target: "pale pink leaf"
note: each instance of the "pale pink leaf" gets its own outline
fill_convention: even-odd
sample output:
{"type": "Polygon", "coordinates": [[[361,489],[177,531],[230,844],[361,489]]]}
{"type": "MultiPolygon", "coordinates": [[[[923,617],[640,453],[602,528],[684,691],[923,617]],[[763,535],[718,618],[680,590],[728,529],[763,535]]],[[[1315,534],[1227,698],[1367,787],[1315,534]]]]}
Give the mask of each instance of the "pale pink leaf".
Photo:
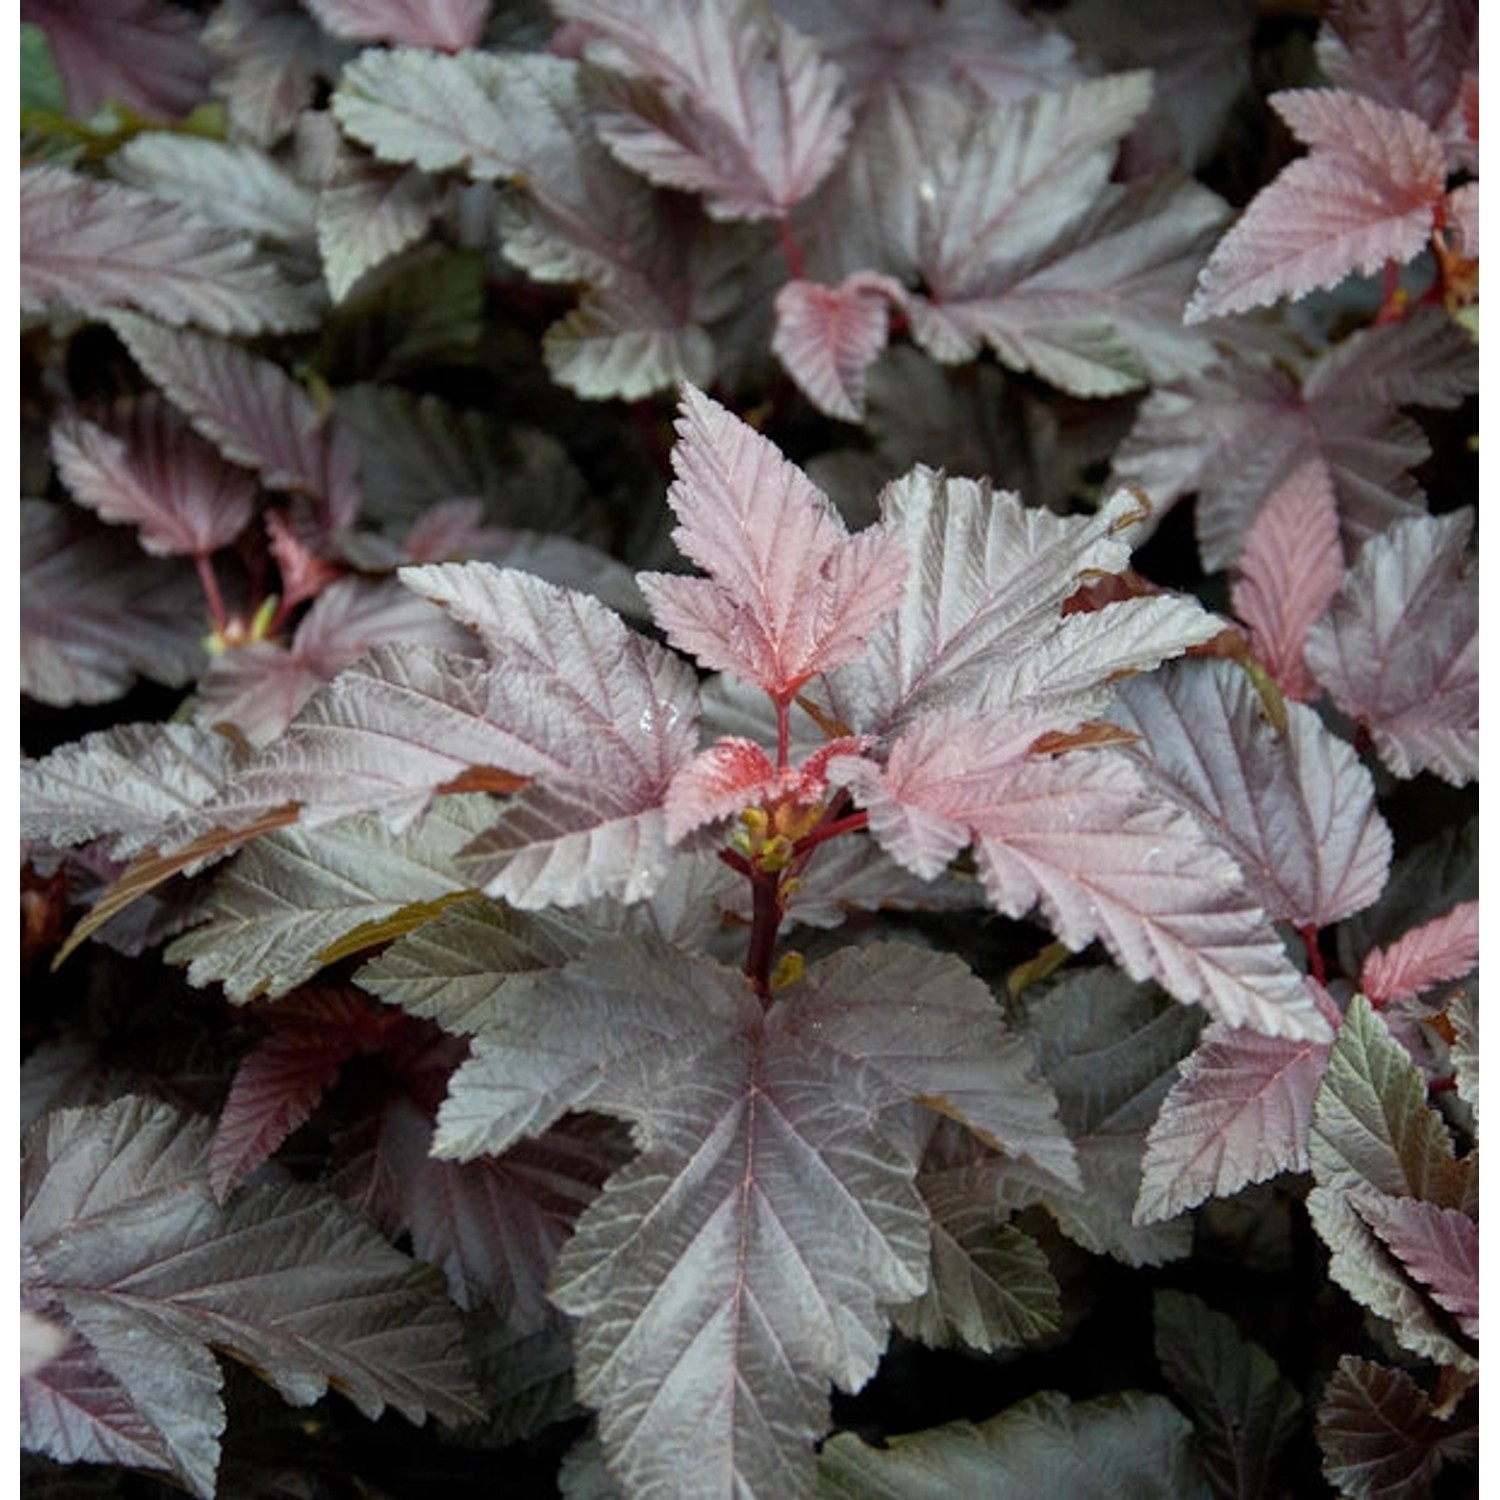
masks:
{"type": "Polygon", "coordinates": [[[1338,591],[1344,574],[1336,501],[1327,467],[1311,460],[1297,467],[1269,493],[1247,534],[1237,564],[1232,596],[1234,611],[1251,630],[1252,648],[1286,697],[1303,702],[1318,695],[1317,685],[1302,659],[1307,631],[1323,615],[1338,591]]]}
{"type": "Polygon", "coordinates": [[[1456,240],[1456,249],[1463,257],[1478,260],[1480,252],[1480,228],[1479,185],[1477,181],[1465,183],[1448,193],[1444,201],[1444,213],[1447,228],[1456,240]]]}
{"type": "Polygon", "coordinates": [[[433,177],[412,170],[393,176],[389,170],[369,169],[351,172],[325,188],[316,200],[316,236],[326,281],[335,302],[343,299],[367,271],[377,267],[420,239],[427,232],[440,201],[433,177]]]}
{"type": "Polygon", "coordinates": [[[22,309],[28,313],[51,312],[62,304],[96,318],[119,308],[138,308],[173,325],[198,324],[221,333],[300,329],[312,322],[310,301],[243,234],[210,223],[173,204],[124,185],[79,177],[51,165],[22,169],[19,212],[22,309]]]}
{"type": "Polygon", "coordinates": [[[1464,1332],[1476,1340],[1479,1335],[1479,1225],[1473,1218],[1460,1210],[1409,1197],[1396,1198],[1384,1196],[1360,1199],[1355,1203],[1362,1218],[1414,1279],[1428,1288],[1437,1303],[1455,1316],[1464,1332]]]}
{"type": "Polygon", "coordinates": [[[1366,543],[1328,614],[1309,633],[1306,655],[1310,670],[1340,708],[1368,728],[1380,756],[1398,776],[1410,777],[1425,769],[1456,785],[1464,785],[1478,775],[1478,580],[1476,560],[1467,551],[1474,513],[1467,511],[1403,521],[1366,543]]]}
{"type": "Polygon", "coordinates": [[[1109,717],[1139,737],[1127,750],[1151,785],[1198,819],[1243,870],[1249,892],[1272,919],[1317,928],[1331,925],[1374,903],[1385,885],[1392,851],[1392,833],[1375,805],[1375,782],[1350,744],[1332,733],[1310,707],[1288,702],[1284,731],[1272,728],[1251,677],[1234,663],[1214,660],[1175,663],[1122,684],[1109,717]]]}
{"type": "Polygon", "coordinates": [[[856,273],[834,288],[803,280],[788,281],[775,298],[776,329],[772,343],[773,351],[809,399],[823,412],[856,423],[864,418],[865,372],[885,347],[889,332],[888,301],[904,302],[904,289],[890,278],[869,273],[856,273]]]}
{"type": "Polygon", "coordinates": [[[46,33],[51,54],[66,87],[69,113],[76,119],[86,119],[106,104],[122,105],[150,119],[183,117],[206,98],[212,65],[200,41],[202,18],[188,7],[154,0],[91,0],[87,6],[64,0],[21,0],[20,20],[40,25],[46,33]]]}
{"type": "Polygon", "coordinates": [[[23,692],[52,706],[106,702],[122,696],[139,674],[178,688],[190,682],[206,664],[201,638],[209,626],[201,592],[191,567],[176,559],[146,558],[128,535],[102,527],[83,511],[38,500],[22,500],[20,524],[20,685],[23,692]]]}
{"type": "Polygon", "coordinates": [[[1310,154],[1289,164],[1254,199],[1211,256],[1185,313],[1189,322],[1241,311],[1335,285],[1351,272],[1374,273],[1389,261],[1408,262],[1428,243],[1433,226],[1433,211],[1446,186],[1446,157],[1441,141],[1419,117],[1343,90],[1308,89],[1277,93],[1271,100],[1291,128],[1312,148],[1310,154]]]}
{"type": "Polygon", "coordinates": [[[728,219],[781,218],[819,186],[840,158],[851,119],[839,71],[805,38],[780,21],[771,9],[740,0],[560,0],[556,8],[563,18],[582,24],[594,39],[588,53],[626,76],[602,87],[594,104],[600,134],[620,160],[658,184],[703,193],[709,214],[728,219]]]}
{"type": "Polygon", "coordinates": [[[712,576],[708,579],[687,579],[664,574],[643,574],[640,583],[655,617],[674,644],[695,654],[705,666],[735,672],[785,703],[813,675],[853,658],[899,599],[907,566],[900,540],[880,526],[851,537],[829,500],[768,440],[693,387],[685,387],[673,461],[677,476],[667,496],[680,523],[672,535],[683,552],[712,576]]]}
{"type": "Polygon", "coordinates": [[[1463,978],[1476,966],[1479,956],[1479,903],[1462,902],[1446,914],[1420,925],[1385,947],[1373,950],[1365,959],[1360,972],[1359,989],[1379,1005],[1410,999],[1436,984],[1463,978]]]}
{"type": "Polygon", "coordinates": [[[307,0],[309,10],[330,33],[348,40],[430,49],[455,53],[480,44],[490,0],[307,0]]]}
{"type": "Polygon", "coordinates": [[[1126,532],[1147,518],[1138,494],[1117,491],[1091,516],[1058,516],[980,481],[951,478],[920,465],[881,493],[883,523],[904,538],[909,558],[907,586],[897,611],[874,631],[869,645],[857,659],[827,675],[824,685],[834,718],[862,733],[886,734],[925,712],[953,706],[1000,717],[1033,710],[1049,716],[1038,728],[1070,729],[1104,711],[1113,677],[1149,668],[1214,635],[1221,626],[1195,602],[1167,595],[1129,599],[1089,613],[1063,615],[1063,605],[1089,577],[1124,571],[1131,552],[1126,532]]]}
{"type": "Polygon", "coordinates": [[[149,395],[116,407],[101,426],[77,413],[64,416],[53,429],[51,448],[61,476],[74,498],[111,523],[136,525],[144,551],[157,555],[205,555],[232,544],[252,519],[257,491],[252,475],[229,465],[162,400],[149,395]]]}
{"type": "MultiPolygon", "coordinates": [[[[1251,1029],[1215,1023],[1204,1032],[1197,1048],[1185,1062],[1148,1135],[1134,1219],[1142,1224],[1169,1218],[1211,1197],[1225,1197],[1282,1172],[1309,1170],[1308,1138],[1314,1102],[1331,1043],[1267,1036],[1251,1029]]],[[[1320,1008],[1328,1015],[1332,1004],[1320,998],[1320,1008]]]]}
{"type": "Polygon", "coordinates": [[[42,1317],[22,1306],[19,1318],[19,1373],[22,1381],[42,1369],[64,1351],[71,1341],[68,1331],[59,1324],[42,1317]]]}
{"type": "Polygon", "coordinates": [[[321,501],[326,508],[326,526],[331,532],[354,521],[360,502],[355,449],[312,396],[279,366],[224,340],[172,331],[137,317],[119,314],[113,321],[135,360],[193,424],[231,460],[257,470],[266,486],[321,501]]]}

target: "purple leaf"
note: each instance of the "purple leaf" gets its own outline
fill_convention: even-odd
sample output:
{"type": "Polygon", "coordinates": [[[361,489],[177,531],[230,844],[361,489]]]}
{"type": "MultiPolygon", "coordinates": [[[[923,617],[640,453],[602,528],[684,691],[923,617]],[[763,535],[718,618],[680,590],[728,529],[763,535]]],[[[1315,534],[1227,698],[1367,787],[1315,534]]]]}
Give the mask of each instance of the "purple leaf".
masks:
{"type": "Polygon", "coordinates": [[[76,119],[86,119],[107,104],[122,105],[148,118],[180,119],[206,98],[212,61],[204,52],[200,38],[201,18],[187,7],[150,0],[96,0],[84,7],[63,0],[21,0],[20,20],[40,25],[46,33],[53,59],[67,89],[69,113],[76,119]]]}
{"type": "Polygon", "coordinates": [[[685,388],[673,462],[677,477],[667,496],[680,523],[672,535],[681,550],[712,576],[706,580],[645,573],[639,581],[656,619],[672,641],[710,667],[728,671],[757,684],[781,704],[789,701],[809,678],[856,655],[874,628],[897,604],[907,566],[899,540],[881,527],[851,537],[826,497],[767,440],[694,388],[685,388]]]}
{"type": "Polygon", "coordinates": [[[1372,904],[1384,888],[1392,850],[1391,832],[1375,805],[1375,783],[1351,746],[1331,733],[1312,710],[1296,703],[1285,705],[1286,725],[1280,732],[1271,726],[1250,676],[1231,662],[1176,662],[1122,684],[1110,718],[1139,737],[1127,750],[1154,787],[1199,819],[1245,873],[1249,891],[1271,918],[1320,929],[1372,904]]]}
{"type": "Polygon", "coordinates": [[[53,456],[73,498],[111,523],[137,525],[143,550],[156,555],[206,555],[233,543],[253,516],[256,492],[252,476],[230,466],[159,398],[149,395],[115,408],[101,427],[77,414],[65,416],[53,430],[53,456]]]}
{"type": "Polygon", "coordinates": [[[865,372],[885,347],[889,331],[888,301],[904,302],[904,289],[890,278],[870,273],[857,273],[833,288],[802,280],[787,281],[775,298],[776,328],[771,347],[808,398],[823,412],[856,423],[864,418],[865,372]]]}
{"type": "Polygon", "coordinates": [[[1420,117],[1344,90],[1310,89],[1279,92],[1270,101],[1312,153],[1289,164],[1259,193],[1210,257],[1185,315],[1192,323],[1334,286],[1351,272],[1374,273],[1389,261],[1408,262],[1428,243],[1433,227],[1433,211],[1446,187],[1446,159],[1442,143],[1420,117]]]}
{"type": "Polygon", "coordinates": [[[207,439],[233,461],[257,470],[264,485],[321,502],[323,524],[330,533],[353,522],[360,506],[355,449],[310,394],[277,365],[222,340],[194,334],[175,333],[137,317],[116,316],[114,324],[138,364],[207,439]]]}
{"type": "Polygon", "coordinates": [[[818,187],[840,158],[850,121],[839,70],[768,8],[741,1],[717,4],[699,0],[560,0],[556,7],[562,18],[583,24],[590,39],[588,54],[624,76],[602,86],[593,107],[600,134],[621,161],[658,184],[704,194],[707,211],[714,217],[737,219],[781,218],[818,187]]]}
{"type": "Polygon", "coordinates": [[[1327,469],[1313,460],[1297,468],[1268,495],[1246,536],[1237,564],[1232,596],[1235,613],[1250,628],[1254,652],[1285,696],[1302,702],[1317,696],[1318,688],[1303,658],[1308,629],[1324,614],[1337,592],[1344,572],[1336,501],[1327,469]]]}
{"type": "MultiPolygon", "coordinates": [[[[291,1403],[309,1404],[335,1383],[370,1418],[391,1404],[416,1422],[430,1412],[453,1421],[474,1415],[476,1408],[456,1317],[427,1274],[317,1189],[292,1184],[249,1186],[220,1208],[207,1178],[208,1124],[151,1101],[127,1097],[102,1108],[54,1111],[29,1134],[24,1165],[22,1235],[34,1272],[34,1292],[61,1305],[113,1379],[104,1397],[115,1412],[126,1402],[156,1429],[181,1432],[193,1443],[190,1452],[159,1453],[154,1467],[168,1467],[200,1497],[212,1494],[222,1413],[217,1394],[221,1376],[207,1349],[216,1346],[255,1366],[291,1403]]],[[[43,1430],[30,1442],[51,1448],[55,1436],[43,1430]]]]}
{"type": "Polygon", "coordinates": [[[1417,997],[1420,993],[1442,982],[1461,979],[1473,970],[1479,959],[1479,903],[1463,902],[1446,914],[1415,928],[1386,947],[1373,950],[1366,957],[1360,971],[1359,989],[1380,1007],[1417,997]]]}
{"type": "Polygon", "coordinates": [[[1306,654],[1309,668],[1340,709],[1367,727],[1382,759],[1398,776],[1410,777],[1426,769],[1459,787],[1478,776],[1478,575],[1467,545],[1474,521],[1472,510],[1402,521],[1365,545],[1326,617],[1309,632],[1306,654]]]}
{"type": "Polygon", "coordinates": [[[190,567],[179,562],[144,557],[127,535],[98,526],[81,511],[36,500],[22,500],[20,530],[21,590],[21,690],[39,701],[57,706],[105,702],[122,696],[139,674],[172,686],[185,686],[201,669],[205,661],[201,638],[208,624],[199,587],[190,567]]]}
{"type": "Polygon", "coordinates": [[[308,9],[329,32],[348,40],[425,48],[455,53],[480,44],[490,0],[308,0],[308,9]]]}
{"type": "Polygon", "coordinates": [[[96,318],[119,308],[137,308],[173,325],[198,324],[220,333],[306,328],[310,320],[310,304],[242,234],[213,225],[172,204],[127,186],[83,178],[53,166],[26,167],[21,173],[20,238],[22,309],[29,313],[48,313],[63,305],[96,318]]]}
{"type": "Polygon", "coordinates": [[[1469,1214],[1417,1199],[1385,1197],[1356,1201],[1360,1215],[1412,1277],[1429,1289],[1435,1302],[1456,1316],[1464,1333],[1477,1340],[1479,1336],[1479,1225],[1469,1214]]]}

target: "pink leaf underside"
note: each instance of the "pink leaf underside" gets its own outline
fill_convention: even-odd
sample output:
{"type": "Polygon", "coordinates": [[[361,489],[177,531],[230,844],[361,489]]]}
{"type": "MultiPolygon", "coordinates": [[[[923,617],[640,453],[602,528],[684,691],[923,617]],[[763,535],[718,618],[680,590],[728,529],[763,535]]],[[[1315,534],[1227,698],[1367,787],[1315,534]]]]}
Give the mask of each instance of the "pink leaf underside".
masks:
{"type": "Polygon", "coordinates": [[[304,993],[278,1008],[273,1031],[239,1065],[215,1129],[208,1162],[209,1182],[221,1201],[232,1188],[271,1157],[289,1135],[307,1121],[348,1060],[361,1049],[361,1029],[368,1025],[369,1003],[334,989],[304,993]]]}
{"type": "Polygon", "coordinates": [[[1343,711],[1368,726],[1382,760],[1398,775],[1407,778],[1427,769],[1458,786],[1478,775],[1478,577],[1474,560],[1466,551],[1474,513],[1466,510],[1437,517],[1420,517],[1398,523],[1365,544],[1330,611],[1309,633],[1306,656],[1310,670],[1343,711]]]}
{"type": "Polygon", "coordinates": [[[564,0],[555,7],[565,19],[581,22],[598,39],[591,48],[606,65],[621,60],[627,75],[602,89],[594,111],[601,135],[620,160],[658,184],[704,194],[709,214],[732,219],[780,218],[819,186],[841,156],[851,120],[840,73],[811,43],[776,19],[773,12],[742,0],[564,0]]]}
{"type": "Polygon", "coordinates": [[[1419,926],[1385,947],[1373,950],[1365,959],[1360,972],[1360,990],[1378,1006],[1411,999],[1435,985],[1465,977],[1476,966],[1479,956],[1479,903],[1463,901],[1446,914],[1419,926]]]}
{"type": "Polygon", "coordinates": [[[1342,3],[1330,7],[1315,46],[1320,69],[1334,86],[1363,94],[1389,107],[1408,110],[1438,128],[1462,87],[1464,75],[1478,53],[1478,0],[1386,0],[1382,4],[1342,3]]]}
{"type": "Polygon", "coordinates": [[[827,765],[833,757],[858,754],[864,742],[856,738],[833,740],[800,765],[779,772],[760,744],[740,737],[725,737],[682,767],[674,777],[665,800],[668,838],[674,843],[699,826],[731,816],[749,807],[788,799],[810,807],[824,798],[828,790],[827,765]]]}
{"type": "Polygon", "coordinates": [[[1037,903],[1060,940],[1076,951],[1101,938],[1132,977],[1155,979],[1184,1003],[1200,1003],[1225,1022],[1291,1038],[1325,1038],[1328,1030],[1264,914],[1247,893],[1242,874],[1194,819],[1148,787],[1130,761],[1108,750],[1081,751],[1045,759],[988,756],[989,725],[968,717],[950,722],[946,736],[917,725],[921,755],[893,757],[872,807],[871,827],[878,839],[887,818],[883,798],[910,806],[914,831],[900,824],[888,852],[931,860],[964,829],[972,836],[988,901],[1007,915],[1023,918],[1037,903]]]}
{"type": "Polygon", "coordinates": [[[1468,182],[1448,193],[1445,202],[1446,220],[1459,252],[1469,258],[1478,259],[1480,253],[1479,242],[1480,231],[1479,186],[1478,182],[1468,182]]]}
{"type": "Polygon", "coordinates": [[[471,639],[436,609],[393,582],[351,578],[338,579],[318,596],[297,628],[290,646],[268,641],[241,646],[214,659],[199,684],[193,715],[198,722],[211,725],[230,724],[255,747],[264,747],[283,732],[312,694],[376,645],[386,642],[427,645],[461,653],[473,649],[471,639]]]}
{"type": "Polygon", "coordinates": [[[1311,148],[1310,154],[1289,164],[1251,203],[1211,256],[1185,315],[1191,322],[1237,312],[1335,285],[1351,272],[1374,273],[1390,259],[1402,263],[1412,259],[1429,240],[1433,210],[1447,185],[1443,143],[1419,117],[1346,91],[1313,89],[1281,92],[1272,101],[1289,125],[1311,148]]]}
{"type": "Polygon", "coordinates": [[[344,39],[455,52],[479,45],[490,6],[489,0],[309,0],[308,8],[329,32],[344,39]]]}
{"type": "Polygon", "coordinates": [[[1109,717],[1140,737],[1128,750],[1150,783],[1205,825],[1243,871],[1249,892],[1273,920],[1324,928],[1372,904],[1385,886],[1392,850],[1391,832],[1376,807],[1374,781],[1351,746],[1328,730],[1313,709],[1289,703],[1284,734],[1271,727],[1249,674],[1225,661],[1186,661],[1123,683],[1109,717]]]}
{"type": "Polygon", "coordinates": [[[266,487],[316,499],[326,507],[326,530],[333,531],[352,523],[359,511],[358,455],[353,446],[316,403],[313,396],[279,366],[220,339],[169,330],[142,318],[124,315],[113,320],[136,362],[204,436],[233,462],[255,469],[266,487]]]}
{"type": "Polygon", "coordinates": [[[220,333],[282,331],[309,326],[310,303],[243,233],[209,224],[180,207],[131,187],[76,176],[53,165],[22,169],[19,214],[22,309],[27,312],[47,312],[61,304],[93,317],[121,308],[137,308],[173,325],[198,324],[220,333]]]}
{"type": "Polygon", "coordinates": [[[257,490],[252,476],[228,464],[161,399],[151,395],[116,406],[101,426],[77,413],[64,417],[53,430],[53,457],[73,497],[111,523],[136,525],[143,549],[156,555],[205,555],[233,543],[252,517],[257,490]]]}
{"type": "MultiPolygon", "coordinates": [[[[1167,1096],[1148,1135],[1135,1217],[1141,1224],[1169,1218],[1211,1197],[1225,1197],[1284,1171],[1306,1171],[1309,1165],[1308,1140],[1314,1102],[1331,1046],[1326,1042],[1269,1037],[1249,1029],[1214,1023],[1205,1032],[1167,1096]]],[[[1338,1017],[1331,1001],[1314,991],[1319,1007],[1332,1022],[1338,1017]]]]}
{"type": "Polygon", "coordinates": [[[854,423],[863,419],[866,371],[886,346],[889,330],[888,302],[903,303],[904,289],[890,278],[872,273],[856,273],[834,288],[796,279],[785,284],[775,299],[776,327],[772,347],[781,362],[809,399],[825,413],[854,423]]]}
{"type": "Polygon", "coordinates": [[[1318,687],[1302,658],[1307,632],[1329,607],[1343,579],[1343,555],[1340,543],[1337,505],[1327,467],[1311,460],[1299,466],[1268,494],[1247,535],[1237,564],[1232,596],[1234,611],[1251,630],[1254,653],[1272,674],[1285,696],[1302,702],[1317,696],[1318,687]]]}
{"type": "Polygon", "coordinates": [[[696,656],[705,666],[731,672],[785,701],[810,677],[856,656],[872,630],[899,602],[907,563],[901,541],[880,526],[850,537],[832,504],[770,442],[696,389],[685,386],[673,462],[677,476],[667,496],[680,523],[672,535],[682,551],[712,576],[705,580],[646,573],[639,580],[655,617],[674,644],[696,656]]]}
{"type": "Polygon", "coordinates": [[[1382,1195],[1355,1199],[1355,1204],[1362,1218],[1415,1279],[1429,1289],[1435,1301],[1456,1316],[1464,1332],[1476,1339],[1479,1335],[1479,1224],[1466,1213],[1415,1198],[1395,1198],[1382,1195]]]}
{"type": "Polygon", "coordinates": [[[139,674],[179,687],[201,672],[204,660],[201,638],[207,626],[200,590],[191,567],[180,560],[147,558],[126,533],[102,527],[82,510],[25,499],[21,509],[20,661],[22,690],[39,701],[59,706],[109,701],[122,695],[139,674]]]}
{"type": "Polygon", "coordinates": [[[93,0],[84,7],[65,0],[21,0],[20,20],[42,26],[66,90],[70,116],[85,120],[106,103],[121,104],[150,119],[182,117],[207,97],[213,63],[201,43],[202,18],[186,8],[153,0],[93,0]]]}

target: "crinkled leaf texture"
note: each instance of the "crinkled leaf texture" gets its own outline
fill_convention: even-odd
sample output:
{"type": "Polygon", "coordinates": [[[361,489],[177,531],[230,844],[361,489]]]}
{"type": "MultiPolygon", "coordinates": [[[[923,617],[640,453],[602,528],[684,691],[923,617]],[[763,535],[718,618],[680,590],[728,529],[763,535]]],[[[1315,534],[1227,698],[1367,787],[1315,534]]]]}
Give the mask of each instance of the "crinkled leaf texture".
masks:
{"type": "Polygon", "coordinates": [[[865,409],[865,378],[867,370],[885,347],[889,334],[889,301],[901,302],[905,291],[889,278],[873,273],[854,273],[834,288],[803,280],[787,281],[775,298],[776,329],[771,346],[793,379],[820,410],[853,423],[863,420],[865,409]]]}
{"type": "Polygon", "coordinates": [[[684,389],[673,462],[677,477],[667,495],[679,523],[672,536],[683,553],[711,575],[707,580],[646,573],[639,580],[655,618],[675,645],[692,653],[705,666],[734,673],[786,704],[812,676],[850,660],[899,600],[908,567],[900,539],[881,525],[850,537],[830,501],[766,439],[695,388],[684,389]]]}
{"type": "Polygon", "coordinates": [[[32,1304],[64,1314],[76,1337],[64,1355],[23,1383],[22,1444],[66,1461],[118,1462],[166,1471],[203,1500],[213,1494],[224,1415],[219,1393],[222,1376],[209,1351],[218,1348],[254,1366],[291,1403],[309,1405],[333,1385],[373,1419],[389,1404],[416,1422],[429,1413],[456,1422],[479,1411],[456,1316],[435,1274],[394,1250],[373,1227],[349,1213],[325,1192],[297,1183],[268,1183],[245,1189],[222,1207],[215,1201],[206,1173],[209,1122],[185,1117],[168,1105],[128,1096],[103,1107],[54,1111],[33,1127],[23,1165],[23,1232],[32,1304]]]}
{"type": "Polygon", "coordinates": [[[35,166],[21,171],[20,236],[22,311],[44,314],[64,306],[94,317],[119,308],[137,308],[175,326],[194,323],[221,333],[303,329],[312,321],[311,304],[243,234],[214,225],[145,192],[122,185],[83,178],[53,166],[35,166]]]}
{"type": "Polygon", "coordinates": [[[334,35],[356,41],[388,43],[392,45],[431,48],[454,52],[479,45],[491,0],[372,0],[310,0],[308,7],[321,24],[334,35]]]}
{"type": "Polygon", "coordinates": [[[1326,617],[1309,631],[1306,660],[1314,676],[1343,711],[1367,726],[1381,757],[1398,776],[1410,777],[1425,769],[1460,787],[1478,776],[1478,573],[1467,544],[1475,521],[1472,510],[1412,519],[1397,523],[1365,545],[1326,617]]]}
{"type": "Polygon", "coordinates": [[[1446,154],[1441,140],[1420,117],[1342,89],[1308,89],[1279,92],[1270,101],[1295,133],[1312,148],[1309,155],[1291,163],[1257,195],[1209,259],[1185,316],[1199,322],[1335,285],[1351,272],[1374,273],[1390,260],[1401,264],[1414,258],[1428,242],[1447,181],[1446,154]]]}
{"type": "Polygon", "coordinates": [[[925,1432],[896,1436],[877,1449],[850,1432],[838,1434],[824,1445],[819,1464],[818,1500],[946,1500],[959,1495],[1026,1496],[1030,1500],[1069,1500],[1082,1495],[1116,1492],[1157,1496],[1164,1500],[1191,1500],[1202,1492],[1189,1421],[1165,1397],[1132,1391],[1078,1403],[1056,1391],[1043,1391],[979,1424],[956,1422],[925,1432]]]}
{"type": "Polygon", "coordinates": [[[827,1381],[855,1390],[873,1372],[886,1339],[885,1310],[920,1293],[928,1276],[928,1217],[914,1184],[920,1149],[910,1126],[913,1098],[950,1113],[1037,1167],[1076,1183],[1071,1147],[1058,1126],[1050,1089],[1027,1071],[1024,1050],[1007,1040],[990,992],[954,959],[893,943],[842,952],[812,967],[763,1012],[743,976],[652,939],[606,939],[563,970],[508,978],[492,1022],[478,1033],[438,1118],[437,1152],[462,1157],[503,1149],[577,1108],[629,1119],[640,1155],[611,1178],[562,1254],[552,1297],[578,1318],[579,1394],[600,1409],[600,1431],[611,1467],[634,1490],[661,1484],[683,1494],[806,1492],[814,1439],[827,1421],[827,1381]]]}
{"type": "Polygon", "coordinates": [[[1418,926],[1388,946],[1368,953],[1360,971],[1360,990],[1377,1005],[1412,999],[1436,984],[1463,978],[1477,965],[1479,954],[1479,907],[1477,902],[1461,902],[1445,915],[1418,926]]]}

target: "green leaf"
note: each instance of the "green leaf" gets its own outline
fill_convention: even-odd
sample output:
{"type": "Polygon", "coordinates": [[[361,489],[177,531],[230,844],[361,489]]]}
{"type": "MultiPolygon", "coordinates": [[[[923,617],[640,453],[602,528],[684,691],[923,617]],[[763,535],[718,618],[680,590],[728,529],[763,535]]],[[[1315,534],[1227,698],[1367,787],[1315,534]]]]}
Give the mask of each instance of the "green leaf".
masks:
{"type": "Polygon", "coordinates": [[[1163,1290],[1155,1298],[1155,1349],[1165,1375],[1193,1412],[1204,1470],[1215,1494],[1240,1500],[1273,1499],[1282,1492],[1272,1487],[1280,1453],[1297,1433],[1302,1410],[1301,1398],[1260,1345],[1240,1338],[1234,1321],[1187,1293],[1163,1290]]]}
{"type": "Polygon", "coordinates": [[[20,108],[23,114],[34,111],[64,116],[67,111],[67,98],[65,85],[53,59],[48,38],[42,27],[34,23],[22,22],[20,28],[20,108]]]}
{"type": "Polygon", "coordinates": [[[1058,1392],[1047,1390],[982,1423],[956,1422],[927,1432],[892,1438],[884,1449],[873,1448],[852,1434],[839,1434],[824,1445],[819,1465],[819,1500],[952,1500],[959,1496],[999,1500],[1075,1500],[1091,1496],[1136,1500],[1199,1500],[1208,1493],[1195,1471],[1189,1422],[1163,1397],[1129,1392],[1077,1404],[1058,1392]]]}

